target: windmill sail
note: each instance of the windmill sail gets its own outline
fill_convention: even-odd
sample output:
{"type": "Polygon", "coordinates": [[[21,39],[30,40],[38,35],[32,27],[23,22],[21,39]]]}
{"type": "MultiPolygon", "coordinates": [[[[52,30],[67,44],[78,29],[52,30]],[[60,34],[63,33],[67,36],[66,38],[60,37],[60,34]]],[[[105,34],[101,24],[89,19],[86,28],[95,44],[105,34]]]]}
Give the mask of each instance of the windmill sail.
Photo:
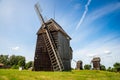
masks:
{"type": "Polygon", "coordinates": [[[41,22],[41,24],[44,24],[45,22],[41,13],[41,11],[39,3],[38,3],[36,4],[35,5],[35,9],[38,16],[41,22]]]}

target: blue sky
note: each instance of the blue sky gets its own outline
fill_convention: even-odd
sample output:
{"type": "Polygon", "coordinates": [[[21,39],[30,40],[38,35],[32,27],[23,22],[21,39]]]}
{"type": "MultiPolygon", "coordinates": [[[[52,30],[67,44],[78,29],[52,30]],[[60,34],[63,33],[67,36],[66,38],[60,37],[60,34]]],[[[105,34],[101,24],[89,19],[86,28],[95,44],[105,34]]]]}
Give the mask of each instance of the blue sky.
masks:
{"type": "MultiPolygon", "coordinates": [[[[27,61],[33,60],[34,59],[34,55],[36,43],[36,33],[40,27],[41,24],[35,11],[34,6],[38,1],[42,9],[42,13],[44,17],[45,21],[55,17],[55,19],[71,37],[72,38],[71,42],[71,46],[73,49],[73,59],[77,61],[78,60],[82,60],[84,64],[89,64],[93,57],[99,56],[101,59],[101,64],[105,65],[106,67],[111,66],[116,62],[120,62],[120,0],[0,0],[0,54],[5,54],[12,55],[12,54],[25,56],[27,61]],[[54,14],[55,11],[55,16],[54,14]]],[[[76,67],[74,66],[76,65],[74,61],[72,61],[72,67],[76,67]]]]}

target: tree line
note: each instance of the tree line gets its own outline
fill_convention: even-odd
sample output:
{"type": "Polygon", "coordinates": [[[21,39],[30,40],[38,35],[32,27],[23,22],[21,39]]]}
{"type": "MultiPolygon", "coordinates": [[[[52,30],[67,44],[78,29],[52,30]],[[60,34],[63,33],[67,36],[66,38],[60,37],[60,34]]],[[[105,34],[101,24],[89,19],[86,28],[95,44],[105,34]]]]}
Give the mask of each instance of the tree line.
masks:
{"type": "MultiPolygon", "coordinates": [[[[17,69],[20,67],[23,67],[24,69],[28,69],[32,67],[33,65],[33,61],[30,61],[26,63],[26,60],[24,56],[12,55],[11,56],[7,55],[0,55],[0,65],[1,63],[4,64],[4,68],[8,68],[17,69]]],[[[120,72],[120,63],[118,62],[117,62],[113,64],[113,69],[112,67],[108,67],[108,68],[107,70],[105,66],[101,64],[100,66],[100,70],[108,71],[113,72],[120,72]]],[[[84,67],[85,70],[90,70],[91,69],[91,65],[89,64],[85,64],[84,67]]]]}
{"type": "Polygon", "coordinates": [[[4,68],[9,68],[18,69],[20,67],[24,67],[22,68],[27,69],[31,67],[32,67],[33,61],[30,61],[26,63],[26,60],[24,56],[14,55],[8,56],[10,55],[0,55],[0,63],[4,65],[4,68]]]}
{"type": "MultiPolygon", "coordinates": [[[[120,72],[120,63],[118,62],[117,62],[113,64],[113,67],[108,67],[107,70],[105,66],[101,64],[100,66],[100,70],[113,72],[120,72]]],[[[89,64],[85,64],[84,67],[85,70],[90,70],[91,69],[91,65],[89,64]]]]}

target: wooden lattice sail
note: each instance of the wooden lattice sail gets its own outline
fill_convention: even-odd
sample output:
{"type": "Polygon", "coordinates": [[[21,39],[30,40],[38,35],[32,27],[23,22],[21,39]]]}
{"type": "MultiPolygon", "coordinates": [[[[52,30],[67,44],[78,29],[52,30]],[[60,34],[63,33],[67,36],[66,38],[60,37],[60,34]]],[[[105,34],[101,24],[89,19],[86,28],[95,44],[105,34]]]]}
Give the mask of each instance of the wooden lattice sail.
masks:
{"type": "Polygon", "coordinates": [[[56,23],[53,19],[51,19],[46,22],[44,20],[39,10],[37,5],[35,5],[35,7],[39,16],[40,16],[42,24],[41,28],[38,30],[37,34],[37,38],[35,54],[34,61],[34,70],[37,71],[56,71],[71,70],[71,66],[72,52],[72,48],[70,46],[70,41],[71,39],[67,34],[62,28],[61,26],[56,23]]]}

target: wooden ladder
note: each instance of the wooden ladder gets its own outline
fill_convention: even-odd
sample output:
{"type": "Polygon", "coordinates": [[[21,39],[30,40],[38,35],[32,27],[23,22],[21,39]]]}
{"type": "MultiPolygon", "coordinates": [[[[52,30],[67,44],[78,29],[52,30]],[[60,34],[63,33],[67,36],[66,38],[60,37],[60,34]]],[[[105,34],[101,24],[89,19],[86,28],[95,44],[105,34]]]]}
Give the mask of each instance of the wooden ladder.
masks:
{"type": "Polygon", "coordinates": [[[64,67],[61,59],[58,51],[56,47],[55,43],[49,30],[48,29],[47,27],[45,30],[45,34],[43,34],[43,35],[46,45],[48,52],[51,62],[52,66],[54,71],[63,71],[64,69],[64,67]]]}

